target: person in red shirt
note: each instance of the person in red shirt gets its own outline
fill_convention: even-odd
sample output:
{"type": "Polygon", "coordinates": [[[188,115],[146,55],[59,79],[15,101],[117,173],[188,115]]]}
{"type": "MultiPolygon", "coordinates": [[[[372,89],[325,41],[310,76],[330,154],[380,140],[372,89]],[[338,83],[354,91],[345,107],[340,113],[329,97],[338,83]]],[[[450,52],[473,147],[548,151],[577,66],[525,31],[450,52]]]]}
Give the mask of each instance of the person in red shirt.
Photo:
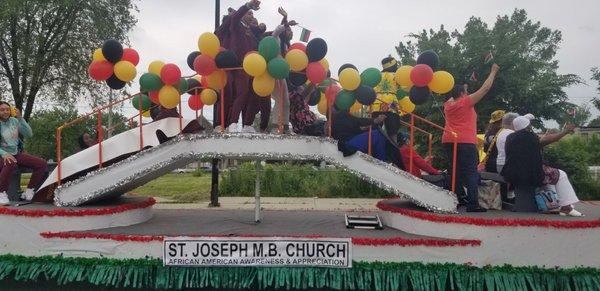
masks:
{"type": "Polygon", "coordinates": [[[493,64],[489,75],[479,90],[469,95],[463,86],[457,85],[445,96],[449,99],[444,103],[445,125],[445,129],[442,138],[442,142],[444,145],[449,163],[448,169],[452,169],[454,136],[451,132],[457,133],[457,143],[456,187],[455,190],[459,198],[466,197],[467,212],[485,212],[486,210],[478,205],[478,188],[479,176],[477,170],[478,160],[477,141],[477,114],[474,107],[490,90],[499,68],[498,64],[493,64]],[[468,189],[465,196],[464,188],[468,189]]]}
{"type": "Polygon", "coordinates": [[[400,148],[400,152],[402,157],[403,163],[405,166],[406,170],[416,177],[421,178],[422,177],[421,173],[422,171],[432,175],[440,175],[441,173],[438,169],[434,168],[428,161],[421,156],[413,149],[412,157],[414,158],[412,160],[413,164],[412,171],[410,171],[410,145],[407,144],[407,137],[405,133],[400,133],[398,137],[399,141],[400,148]]]}

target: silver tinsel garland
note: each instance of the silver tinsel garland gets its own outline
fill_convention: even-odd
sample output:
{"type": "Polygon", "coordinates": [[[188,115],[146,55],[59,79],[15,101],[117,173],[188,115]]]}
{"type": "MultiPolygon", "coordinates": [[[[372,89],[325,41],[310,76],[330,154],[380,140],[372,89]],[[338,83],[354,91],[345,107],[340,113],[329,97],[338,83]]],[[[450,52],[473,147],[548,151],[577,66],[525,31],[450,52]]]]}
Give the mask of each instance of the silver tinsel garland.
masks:
{"type": "MultiPolygon", "coordinates": [[[[111,185],[104,187],[72,201],[65,202],[61,201],[60,197],[63,190],[83,182],[97,175],[108,173],[111,169],[144,157],[171,145],[181,142],[193,142],[199,140],[241,138],[252,140],[287,140],[294,139],[303,142],[337,144],[335,140],[329,138],[293,135],[238,134],[227,134],[215,133],[211,134],[189,134],[181,135],[161,145],[143,151],[108,167],[96,170],[79,179],[64,184],[58,187],[55,192],[55,204],[59,206],[75,206],[96,199],[114,191],[131,182],[173,164],[193,159],[214,158],[224,158],[262,160],[274,159],[279,160],[321,160],[347,171],[376,186],[409,200],[422,207],[434,212],[450,212],[446,209],[442,209],[424,203],[404,194],[401,189],[384,183],[365,174],[348,168],[336,159],[321,154],[311,155],[303,155],[291,153],[271,153],[267,152],[261,153],[237,153],[195,152],[194,150],[174,156],[165,161],[146,167],[141,171],[135,172],[111,185]]],[[[453,199],[455,206],[458,201],[453,193],[418,178],[398,168],[393,165],[377,159],[361,152],[355,154],[368,163],[373,163],[407,179],[420,183],[424,187],[428,187],[436,191],[443,191],[453,199]]]]}

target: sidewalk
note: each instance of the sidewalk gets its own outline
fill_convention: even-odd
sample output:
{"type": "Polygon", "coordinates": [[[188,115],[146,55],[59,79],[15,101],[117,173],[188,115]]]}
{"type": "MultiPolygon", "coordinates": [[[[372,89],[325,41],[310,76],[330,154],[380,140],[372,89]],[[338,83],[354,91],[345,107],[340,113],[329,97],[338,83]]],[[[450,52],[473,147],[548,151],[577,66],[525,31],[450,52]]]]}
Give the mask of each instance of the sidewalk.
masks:
{"type": "MultiPolygon", "coordinates": [[[[261,197],[261,208],[264,210],[319,210],[360,211],[374,211],[378,210],[375,206],[380,199],[344,198],[339,199],[327,198],[316,198],[272,197],[261,197]]],[[[255,207],[255,201],[254,197],[219,197],[220,207],[208,207],[209,201],[204,201],[197,203],[172,203],[168,200],[160,197],[155,197],[157,203],[153,209],[234,209],[253,210],[255,207]]]]}

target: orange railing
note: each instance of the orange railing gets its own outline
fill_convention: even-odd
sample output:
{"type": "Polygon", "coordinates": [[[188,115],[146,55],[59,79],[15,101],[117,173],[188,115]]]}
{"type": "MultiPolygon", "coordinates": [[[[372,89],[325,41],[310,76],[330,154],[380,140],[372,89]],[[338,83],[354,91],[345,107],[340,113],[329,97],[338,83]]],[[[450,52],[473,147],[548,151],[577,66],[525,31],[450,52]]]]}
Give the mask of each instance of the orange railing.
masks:
{"type": "MultiPolygon", "coordinates": [[[[128,95],[125,97],[96,108],[91,112],[83,115],[58,127],[56,130],[56,148],[57,170],[57,185],[60,185],[62,180],[62,131],[69,127],[82,122],[95,115],[97,116],[97,126],[96,126],[98,150],[98,165],[101,169],[103,165],[103,145],[104,131],[102,127],[102,114],[103,110],[106,110],[131,99],[135,96],[142,93],[136,93],[138,94],[128,95]]],[[[126,121],[132,121],[134,117],[139,117],[138,126],[140,133],[139,142],[140,150],[143,150],[144,146],[143,131],[142,112],[142,98],[139,98],[138,114],[126,121]]],[[[180,112],[179,117],[179,121],[180,133],[182,130],[181,100],[180,100],[179,105],[180,112]]]]}
{"type": "MultiPolygon", "coordinates": [[[[415,126],[415,119],[424,122],[429,125],[444,132],[452,134],[454,140],[453,143],[453,154],[451,186],[451,191],[455,193],[456,187],[456,170],[457,152],[458,136],[455,131],[448,130],[443,127],[436,124],[424,118],[413,113],[406,112],[399,109],[400,112],[404,115],[410,115],[410,122],[408,123],[401,121],[402,124],[408,124],[410,131],[409,156],[409,172],[412,172],[414,165],[413,161],[414,145],[414,133],[415,129],[428,134],[429,138],[428,137],[429,146],[428,153],[430,157],[432,153],[432,147],[433,135],[430,133],[415,126]]],[[[368,154],[371,155],[372,153],[372,143],[371,139],[372,127],[369,127],[368,144],[368,154]]]]}

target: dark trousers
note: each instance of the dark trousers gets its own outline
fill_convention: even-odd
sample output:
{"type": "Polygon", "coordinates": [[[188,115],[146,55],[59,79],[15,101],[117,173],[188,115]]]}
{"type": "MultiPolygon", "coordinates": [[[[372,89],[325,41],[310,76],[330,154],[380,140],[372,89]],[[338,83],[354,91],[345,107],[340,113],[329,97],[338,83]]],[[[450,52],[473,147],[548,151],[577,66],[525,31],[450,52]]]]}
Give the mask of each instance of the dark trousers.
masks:
{"type": "MultiPolygon", "coordinates": [[[[474,208],[478,207],[478,193],[479,175],[477,171],[478,159],[478,153],[475,144],[458,143],[457,148],[456,185],[455,192],[459,198],[463,197],[467,197],[467,208],[474,208]],[[467,192],[465,195],[464,188],[466,188],[467,192]]],[[[453,149],[453,144],[444,144],[445,149],[448,162],[448,171],[452,173],[453,149]]]]}
{"type": "Polygon", "coordinates": [[[4,164],[4,162],[0,162],[1,169],[0,172],[0,192],[4,192],[7,191],[13,171],[19,166],[21,166],[32,169],[32,175],[27,188],[31,189],[35,189],[39,185],[45,174],[47,169],[47,165],[46,161],[40,158],[30,155],[23,153],[19,153],[14,156],[18,163],[4,164]]]}
{"type": "MultiPolygon", "coordinates": [[[[240,70],[241,71],[232,71],[231,77],[233,78],[232,83],[232,96],[229,98],[233,98],[233,102],[230,113],[229,120],[228,124],[237,123],[241,113],[246,107],[250,101],[254,101],[251,97],[251,81],[248,75],[244,72],[240,70]]],[[[252,123],[248,124],[243,125],[252,125],[252,123]]]]}
{"type": "Polygon", "coordinates": [[[260,113],[260,130],[267,130],[270,121],[271,105],[271,100],[270,96],[264,97],[259,96],[251,90],[251,96],[249,101],[245,109],[242,113],[243,117],[243,125],[253,125],[256,114],[260,113]]]}

